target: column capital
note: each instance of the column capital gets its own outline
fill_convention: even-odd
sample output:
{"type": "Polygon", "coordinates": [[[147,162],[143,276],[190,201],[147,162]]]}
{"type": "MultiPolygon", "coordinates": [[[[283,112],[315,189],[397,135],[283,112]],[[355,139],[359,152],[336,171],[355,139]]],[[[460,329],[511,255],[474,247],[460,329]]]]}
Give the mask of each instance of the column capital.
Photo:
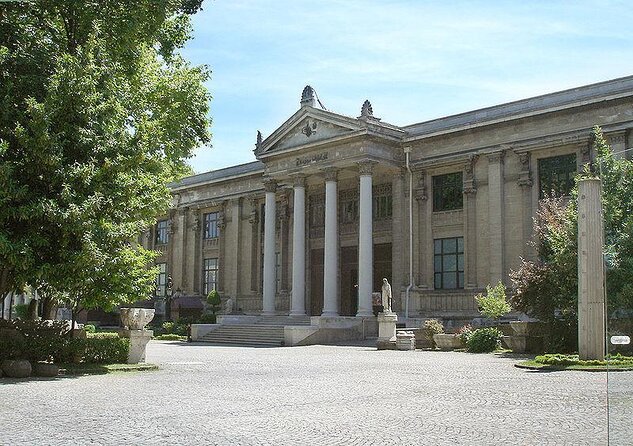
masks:
{"type": "Polygon", "coordinates": [[[263,181],[265,191],[274,193],[277,189],[277,183],[274,179],[268,178],[263,181]]]}
{"type": "Polygon", "coordinates": [[[326,182],[331,181],[337,181],[338,173],[338,169],[334,167],[328,167],[323,169],[324,174],[326,182]]]}
{"type": "Polygon", "coordinates": [[[299,188],[297,187],[305,188],[306,186],[306,176],[302,174],[298,174],[291,177],[292,179],[292,183],[294,188],[299,188]]]}
{"type": "Polygon", "coordinates": [[[487,158],[489,163],[502,163],[504,158],[505,153],[505,149],[501,149],[501,150],[487,154],[487,158]]]}
{"type": "Polygon", "coordinates": [[[372,160],[365,160],[367,161],[362,161],[357,163],[360,175],[372,175],[373,169],[377,162],[372,160]]]}

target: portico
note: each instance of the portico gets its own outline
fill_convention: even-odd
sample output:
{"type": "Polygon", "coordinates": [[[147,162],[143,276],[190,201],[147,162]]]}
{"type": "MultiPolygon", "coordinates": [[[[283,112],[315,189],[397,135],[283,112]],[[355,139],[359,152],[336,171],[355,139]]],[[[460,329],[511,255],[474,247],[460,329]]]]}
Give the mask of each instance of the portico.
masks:
{"type": "MultiPolygon", "coordinates": [[[[285,190],[292,188],[293,197],[292,254],[292,284],[289,316],[306,316],[306,298],[310,297],[312,314],[334,317],[341,315],[341,242],[357,247],[356,274],[346,279],[357,281],[351,285],[356,292],[346,293],[346,312],[356,308],[355,316],[373,317],[372,294],[374,290],[373,263],[373,174],[379,170],[384,176],[400,170],[396,167],[399,150],[396,143],[397,130],[373,117],[370,102],[365,102],[358,120],[341,116],[315,107],[314,91],[307,86],[303,93],[300,110],[267,139],[259,139],[255,152],[258,159],[264,163],[266,180],[263,270],[263,315],[274,314],[275,275],[273,271],[276,248],[274,244],[276,203],[275,192],[281,184],[285,190]],[[306,266],[314,262],[308,251],[321,249],[323,253],[321,286],[309,286],[306,276],[306,266]],[[323,208],[310,210],[306,205],[306,189],[308,185],[313,197],[324,193],[323,208]],[[353,199],[339,203],[339,196],[348,192],[351,185],[351,192],[358,191],[353,199]],[[323,219],[322,234],[315,230],[319,228],[321,209],[323,219]],[[323,303],[320,309],[314,305],[316,299],[323,303]],[[347,234],[341,233],[341,224],[346,226],[347,234]],[[346,189],[340,187],[341,179],[346,189]]],[[[315,274],[310,274],[310,281],[315,280],[315,274]]]]}

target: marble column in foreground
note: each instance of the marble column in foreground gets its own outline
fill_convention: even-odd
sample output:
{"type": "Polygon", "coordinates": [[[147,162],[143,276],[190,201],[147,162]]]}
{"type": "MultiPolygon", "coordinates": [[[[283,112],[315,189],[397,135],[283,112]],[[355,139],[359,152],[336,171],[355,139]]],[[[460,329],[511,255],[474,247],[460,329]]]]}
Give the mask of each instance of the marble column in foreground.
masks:
{"type": "Polygon", "coordinates": [[[372,211],[372,174],[373,162],[364,162],[359,164],[360,182],[359,211],[359,232],[358,265],[359,269],[358,274],[358,309],[357,316],[362,317],[373,316],[372,298],[373,278],[373,234],[372,211]]]}
{"type": "Polygon", "coordinates": [[[305,249],[305,177],[302,176],[295,178],[294,187],[293,231],[292,276],[292,285],[291,316],[305,316],[305,288],[306,284],[305,277],[305,260],[306,256],[305,249]]]}
{"type": "Polygon", "coordinates": [[[265,189],[265,209],[264,232],[263,296],[263,315],[271,315],[275,314],[275,296],[276,292],[275,259],[276,203],[275,193],[277,186],[276,181],[269,180],[264,183],[265,189]]]}
{"type": "Polygon", "coordinates": [[[338,216],[337,207],[337,171],[333,168],[328,168],[325,172],[325,226],[324,249],[324,300],[322,316],[338,316],[338,242],[338,235],[337,220],[338,216]]]}

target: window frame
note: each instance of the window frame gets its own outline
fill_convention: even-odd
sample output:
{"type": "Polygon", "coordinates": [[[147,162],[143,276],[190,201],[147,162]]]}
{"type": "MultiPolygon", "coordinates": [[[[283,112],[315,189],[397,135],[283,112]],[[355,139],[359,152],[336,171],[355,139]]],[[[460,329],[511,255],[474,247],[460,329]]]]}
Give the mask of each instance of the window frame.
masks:
{"type": "Polygon", "coordinates": [[[165,245],[169,243],[169,223],[168,219],[163,219],[157,221],[155,228],[155,235],[154,240],[156,245],[165,245]]]}
{"type": "Polygon", "coordinates": [[[216,257],[209,258],[204,258],[203,263],[203,272],[202,276],[203,282],[202,287],[204,296],[207,296],[209,292],[213,290],[217,291],[217,287],[219,276],[219,259],[216,257]],[[212,261],[215,261],[213,266],[212,261]]]}
{"type": "Polygon", "coordinates": [[[219,211],[214,211],[203,214],[203,240],[215,239],[220,236],[220,228],[218,227],[219,215],[219,211]]]}
{"type": "Polygon", "coordinates": [[[435,290],[447,290],[464,289],[465,273],[464,236],[457,236],[455,237],[449,237],[434,239],[433,242],[434,287],[435,290]],[[445,269],[446,259],[454,258],[454,270],[445,269]],[[445,282],[445,278],[451,275],[455,275],[453,276],[455,286],[446,286],[445,282]],[[453,251],[449,249],[451,240],[455,246],[453,251]],[[438,241],[440,247],[438,253],[438,241]],[[460,267],[460,256],[461,258],[461,270],[460,267]],[[445,249],[445,244],[449,245],[445,249]],[[439,260],[439,269],[438,266],[438,258],[439,260]]]}
{"type": "Polygon", "coordinates": [[[433,212],[439,212],[457,210],[463,209],[463,171],[458,171],[439,175],[433,175],[431,183],[432,187],[433,212]]]}
{"type": "Polygon", "coordinates": [[[548,196],[557,197],[563,197],[570,196],[575,183],[575,177],[578,173],[577,157],[577,153],[569,153],[565,154],[539,158],[537,160],[537,172],[538,180],[539,200],[548,196]],[[565,167],[569,169],[568,171],[561,171],[560,167],[565,167]],[[548,183],[548,190],[545,190],[544,182],[548,183]],[[561,178],[564,174],[568,178],[561,178]]]}
{"type": "Polygon", "coordinates": [[[167,294],[167,262],[161,262],[154,265],[159,267],[159,273],[155,280],[156,287],[155,288],[154,295],[157,297],[165,297],[167,294]]]}

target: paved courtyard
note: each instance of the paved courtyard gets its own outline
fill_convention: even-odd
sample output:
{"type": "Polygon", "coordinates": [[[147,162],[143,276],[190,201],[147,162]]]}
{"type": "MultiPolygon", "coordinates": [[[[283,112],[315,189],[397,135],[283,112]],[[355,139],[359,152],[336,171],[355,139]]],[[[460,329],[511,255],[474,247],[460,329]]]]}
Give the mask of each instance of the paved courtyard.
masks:
{"type": "MultiPolygon", "coordinates": [[[[148,362],[160,364],[160,371],[24,381],[0,380],[0,445],[124,445],[184,444],[303,445],[448,445],[463,444],[489,445],[508,444],[531,445],[606,445],[606,373],[532,372],[514,368],[515,359],[483,354],[418,351],[412,352],[376,351],[370,347],[317,346],[269,349],[227,347],[151,341],[148,348],[148,362]]],[[[633,380],[633,375],[618,375],[622,385],[633,380]]],[[[633,432],[620,432],[622,439],[631,439],[633,432]]]]}

